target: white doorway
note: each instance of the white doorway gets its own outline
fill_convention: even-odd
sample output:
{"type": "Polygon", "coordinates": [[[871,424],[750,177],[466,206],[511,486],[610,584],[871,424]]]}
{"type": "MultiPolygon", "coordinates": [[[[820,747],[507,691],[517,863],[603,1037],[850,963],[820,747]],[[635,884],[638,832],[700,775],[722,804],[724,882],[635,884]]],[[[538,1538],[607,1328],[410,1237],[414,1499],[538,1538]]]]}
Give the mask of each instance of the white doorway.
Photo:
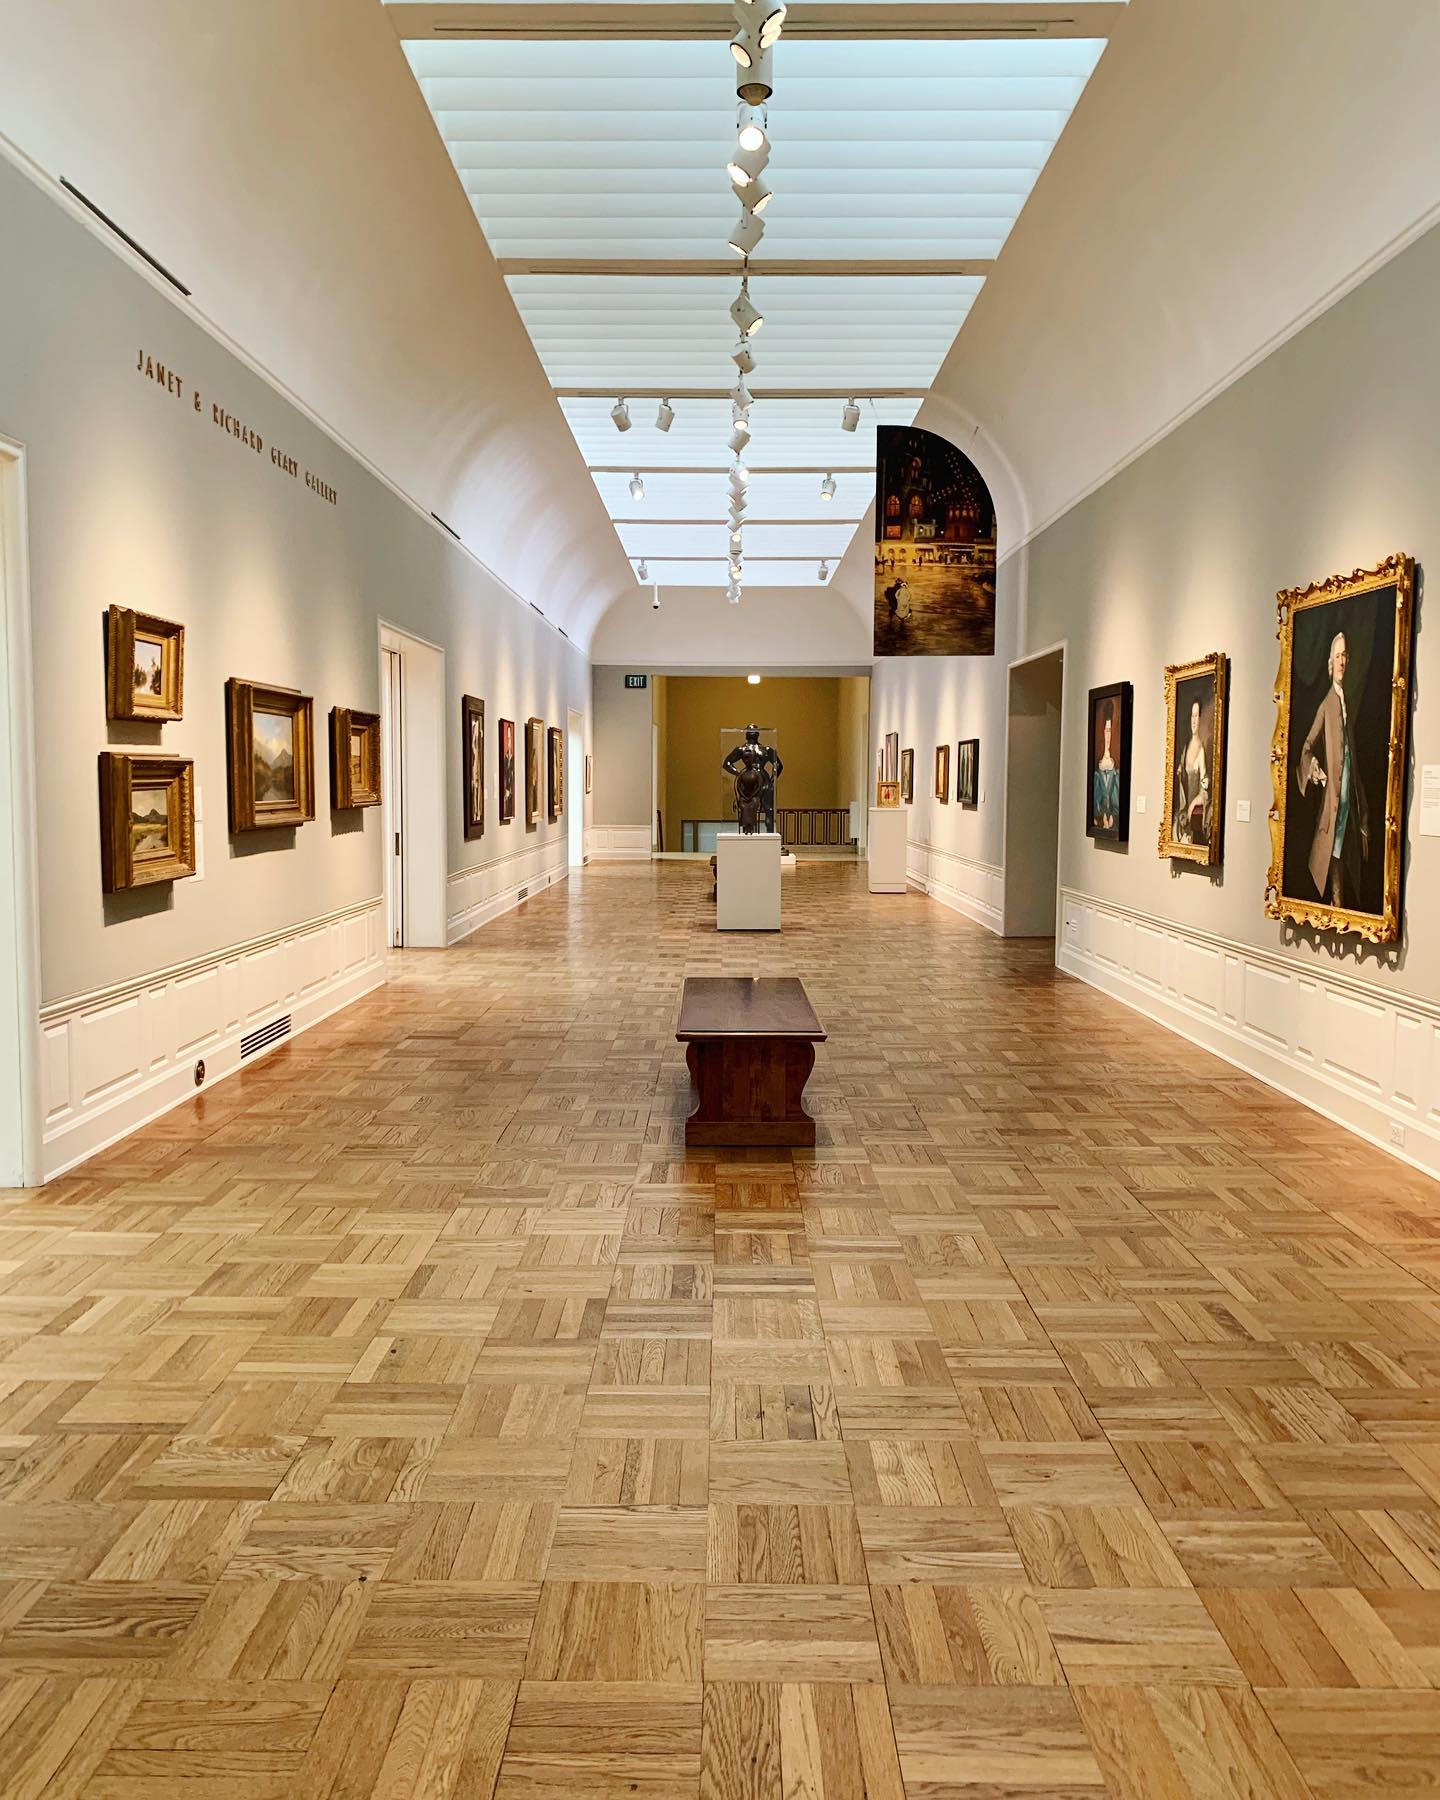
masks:
{"type": "Polygon", "coordinates": [[[20,446],[0,437],[0,1188],[37,1184],[40,1180],[41,1103],[39,1088],[39,921],[35,794],[35,740],[31,676],[30,613],[25,524],[25,466],[20,446]]]}
{"type": "Polygon", "coordinates": [[[444,718],[445,672],[443,652],[437,647],[382,623],[380,630],[385,888],[387,940],[391,947],[442,947],[446,944],[448,855],[444,718]]]}
{"type": "Polygon", "coordinates": [[[572,709],[567,712],[565,793],[566,802],[567,862],[571,869],[582,867],[585,860],[584,715],[572,709]]]}
{"type": "Polygon", "coordinates": [[[1058,847],[1063,726],[1064,646],[1059,644],[1009,666],[1005,794],[1003,935],[1054,938],[1058,909],[1058,847]]]}

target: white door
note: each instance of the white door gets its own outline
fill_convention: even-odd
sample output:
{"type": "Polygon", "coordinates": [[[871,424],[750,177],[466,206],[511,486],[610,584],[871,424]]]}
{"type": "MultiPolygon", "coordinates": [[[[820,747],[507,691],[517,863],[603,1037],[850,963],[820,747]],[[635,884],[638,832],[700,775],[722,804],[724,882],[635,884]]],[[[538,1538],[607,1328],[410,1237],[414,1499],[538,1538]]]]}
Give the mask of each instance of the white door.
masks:
{"type": "Polygon", "coordinates": [[[444,719],[446,686],[444,653],[438,647],[382,623],[380,630],[382,661],[382,735],[386,743],[385,850],[389,940],[408,948],[445,946],[447,930],[448,864],[446,754],[444,719]]]}
{"type": "Polygon", "coordinates": [[[389,644],[382,648],[382,704],[383,812],[385,836],[384,881],[388,943],[395,949],[404,946],[404,664],[402,652],[389,644]]]}

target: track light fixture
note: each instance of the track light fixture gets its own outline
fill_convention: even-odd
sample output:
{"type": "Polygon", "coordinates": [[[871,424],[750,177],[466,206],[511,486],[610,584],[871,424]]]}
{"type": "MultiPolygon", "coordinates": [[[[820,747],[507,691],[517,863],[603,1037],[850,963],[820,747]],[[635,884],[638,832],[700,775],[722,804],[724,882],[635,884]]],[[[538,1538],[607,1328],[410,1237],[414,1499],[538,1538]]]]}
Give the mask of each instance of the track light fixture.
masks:
{"type": "Polygon", "coordinates": [[[741,529],[737,526],[730,529],[728,541],[729,552],[732,557],[739,557],[743,550],[742,533],[741,529]]]}
{"type": "Polygon", "coordinates": [[[758,181],[768,163],[770,155],[770,143],[762,137],[761,143],[753,149],[738,146],[727,166],[727,173],[735,187],[743,189],[758,181]]]}
{"type": "Polygon", "coordinates": [[[764,222],[753,212],[743,210],[728,239],[730,247],[739,255],[748,258],[763,236],[765,228],[764,222]]]}
{"type": "Polygon", "coordinates": [[[767,140],[764,128],[760,121],[752,117],[744,122],[739,128],[738,139],[740,148],[745,151],[755,151],[767,146],[767,140]]]}
{"type": "Polygon", "coordinates": [[[833,473],[827,473],[820,486],[820,496],[822,500],[829,502],[835,498],[837,485],[833,473]]]}
{"type": "Polygon", "coordinates": [[[753,401],[753,396],[742,378],[730,392],[732,403],[732,422],[738,422],[739,419],[748,417],[753,401]]]}
{"type": "Polygon", "coordinates": [[[740,293],[730,307],[730,315],[744,338],[753,337],[763,325],[764,317],[753,304],[750,299],[748,289],[748,277],[742,280],[740,293]]]}
{"type": "Polygon", "coordinates": [[[663,433],[668,433],[674,421],[675,412],[668,398],[662,398],[658,409],[655,423],[656,429],[663,433]]]}
{"type": "Polygon", "coordinates": [[[822,558],[819,564],[817,575],[818,580],[822,585],[828,581],[829,574],[828,563],[826,559],[822,558]]]}
{"type": "Polygon", "coordinates": [[[648,566],[646,560],[642,559],[637,563],[635,572],[638,580],[642,583],[648,582],[649,577],[648,566]]]}
{"type": "Polygon", "coordinates": [[[617,430],[623,433],[629,431],[632,423],[627,402],[622,395],[617,401],[616,405],[612,408],[610,416],[617,430]]]}
{"type": "Polygon", "coordinates": [[[729,489],[732,496],[743,503],[746,493],[746,481],[737,468],[732,470],[728,478],[729,489]]]}
{"type": "Polygon", "coordinates": [[[641,473],[637,470],[633,475],[628,485],[630,497],[636,501],[643,499],[645,492],[645,485],[641,473]]]}
{"type": "Polygon", "coordinates": [[[739,30],[731,43],[731,51],[737,65],[736,95],[746,105],[757,106],[768,100],[773,92],[773,65],[771,45],[747,30],[739,30]]]}
{"type": "Polygon", "coordinates": [[[659,584],[655,584],[652,588],[652,600],[651,602],[652,610],[660,610],[659,584]]]}
{"type": "Polygon", "coordinates": [[[860,408],[856,399],[852,397],[847,400],[842,412],[841,426],[843,430],[849,433],[855,432],[860,421],[860,408]]]}
{"type": "Polygon", "coordinates": [[[742,590],[738,581],[732,579],[725,590],[727,599],[732,605],[740,602],[742,590]]]}
{"type": "Polygon", "coordinates": [[[736,423],[728,441],[728,447],[732,453],[738,454],[743,451],[750,440],[751,434],[746,424],[742,421],[736,423]]]}
{"type": "Polygon", "coordinates": [[[743,185],[732,181],[732,191],[746,213],[758,215],[764,211],[772,197],[772,191],[761,177],[757,177],[752,181],[743,185]]]}
{"type": "Polygon", "coordinates": [[[741,337],[732,353],[732,360],[743,375],[752,372],[755,366],[755,358],[746,340],[741,337]]]}

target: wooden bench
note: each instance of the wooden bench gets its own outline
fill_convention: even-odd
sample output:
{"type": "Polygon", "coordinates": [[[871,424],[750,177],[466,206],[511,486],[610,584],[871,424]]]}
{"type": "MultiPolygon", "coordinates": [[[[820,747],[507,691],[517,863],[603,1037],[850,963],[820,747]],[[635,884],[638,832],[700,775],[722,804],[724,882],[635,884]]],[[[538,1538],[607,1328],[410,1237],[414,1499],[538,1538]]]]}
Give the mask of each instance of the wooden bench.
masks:
{"type": "Polygon", "coordinates": [[[686,1123],[686,1145],[814,1146],[816,1123],[803,1106],[802,1094],[815,1062],[815,1045],[827,1038],[798,978],[687,977],[683,985],[677,1040],[686,1043],[686,1058],[698,1100],[686,1123]]]}

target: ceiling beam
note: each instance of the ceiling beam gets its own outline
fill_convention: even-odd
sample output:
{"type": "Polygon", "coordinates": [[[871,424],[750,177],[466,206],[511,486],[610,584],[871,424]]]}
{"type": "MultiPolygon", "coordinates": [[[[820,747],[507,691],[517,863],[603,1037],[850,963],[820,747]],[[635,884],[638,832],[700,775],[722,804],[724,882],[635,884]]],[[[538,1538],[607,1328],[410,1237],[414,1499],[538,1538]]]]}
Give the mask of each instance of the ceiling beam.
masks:
{"type": "MultiPolygon", "coordinates": [[[[675,466],[655,465],[632,461],[621,465],[590,465],[591,474],[635,474],[729,475],[732,464],[675,466]]],[[[874,474],[875,465],[847,465],[764,466],[747,464],[750,475],[773,474],[874,474]]]]}
{"type": "MultiPolygon", "coordinates": [[[[659,0],[655,3],[608,4],[608,0],[535,0],[519,4],[493,0],[388,0],[385,9],[399,38],[442,40],[497,38],[537,40],[729,38],[734,28],[731,6],[707,0],[659,0]]],[[[787,17],[785,35],[793,39],[893,39],[916,40],[1014,38],[1043,40],[1108,37],[1124,15],[1126,0],[1090,0],[1084,5],[1016,0],[898,0],[879,6],[836,0],[813,0],[787,17]]]]}
{"type": "MultiPolygon", "coordinates": [[[[575,387],[557,386],[552,390],[557,398],[597,399],[615,401],[622,393],[627,400],[671,399],[699,400],[703,399],[730,400],[734,388],[706,387],[619,387],[613,384],[605,387],[575,387]]],[[[840,400],[923,399],[929,394],[928,388],[797,388],[751,387],[754,400],[840,400]]]]}
{"type": "Polygon", "coordinates": [[[932,278],[987,276],[994,268],[994,258],[918,259],[812,259],[752,258],[746,264],[733,257],[726,259],[499,258],[499,267],[504,276],[617,277],[686,277],[732,279],[744,273],[753,278],[837,277],[932,278]]]}

